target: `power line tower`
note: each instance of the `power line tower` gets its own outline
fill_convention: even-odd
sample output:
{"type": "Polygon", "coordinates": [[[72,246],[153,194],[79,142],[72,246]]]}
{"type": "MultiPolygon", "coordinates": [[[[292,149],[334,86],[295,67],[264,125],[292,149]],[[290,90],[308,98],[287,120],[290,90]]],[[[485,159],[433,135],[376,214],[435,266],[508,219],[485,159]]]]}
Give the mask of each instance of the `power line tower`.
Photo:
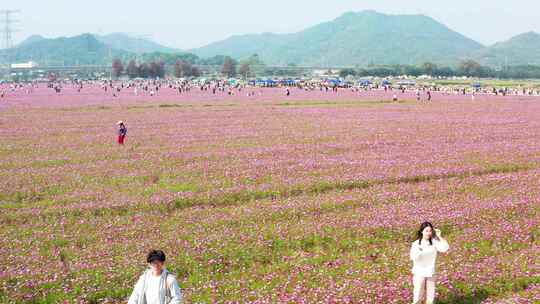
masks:
{"type": "MultiPolygon", "coordinates": [[[[13,34],[19,30],[14,27],[20,21],[13,17],[21,11],[17,10],[0,10],[0,36],[1,38],[0,49],[9,49],[13,47],[13,34]]],[[[5,51],[3,56],[0,55],[0,66],[5,65],[5,72],[9,71],[10,58],[9,52],[5,51]]]]}
{"type": "Polygon", "coordinates": [[[8,49],[13,47],[13,34],[19,30],[15,28],[15,24],[19,23],[19,20],[13,17],[21,11],[17,10],[0,10],[0,20],[2,23],[2,48],[8,49]]]}

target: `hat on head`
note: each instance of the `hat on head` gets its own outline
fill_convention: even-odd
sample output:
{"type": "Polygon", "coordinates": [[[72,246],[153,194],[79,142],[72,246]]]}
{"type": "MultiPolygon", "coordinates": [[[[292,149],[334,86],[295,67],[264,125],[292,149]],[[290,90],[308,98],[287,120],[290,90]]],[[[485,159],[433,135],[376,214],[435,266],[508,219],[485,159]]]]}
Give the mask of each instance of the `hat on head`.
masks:
{"type": "Polygon", "coordinates": [[[118,125],[124,124],[124,122],[122,121],[118,121],[117,124],[118,125]]]}

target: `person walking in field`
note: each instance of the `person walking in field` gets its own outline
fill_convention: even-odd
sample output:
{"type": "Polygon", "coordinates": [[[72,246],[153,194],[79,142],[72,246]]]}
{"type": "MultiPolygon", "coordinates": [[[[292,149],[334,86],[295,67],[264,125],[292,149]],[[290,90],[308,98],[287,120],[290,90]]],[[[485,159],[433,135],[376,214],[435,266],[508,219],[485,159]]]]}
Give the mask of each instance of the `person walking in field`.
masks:
{"type": "Polygon", "coordinates": [[[118,144],[120,145],[124,145],[125,138],[127,134],[127,128],[122,120],[117,123],[119,129],[118,130],[118,144]]]}
{"type": "Polygon", "coordinates": [[[446,253],[449,249],[449,243],[443,238],[439,229],[434,229],[433,225],[428,222],[421,223],[416,239],[411,246],[410,253],[410,258],[413,262],[412,275],[413,273],[413,304],[420,304],[425,294],[426,299],[425,304],[432,304],[435,298],[436,276],[436,263],[437,253],[446,253]],[[432,236],[435,232],[435,237],[432,236]]]}
{"type": "Polygon", "coordinates": [[[128,304],[178,304],[182,303],[182,294],[175,276],[167,271],[164,265],[166,257],[163,251],[159,250],[151,250],[147,256],[147,261],[149,268],[140,276],[128,301],[128,304]]]}

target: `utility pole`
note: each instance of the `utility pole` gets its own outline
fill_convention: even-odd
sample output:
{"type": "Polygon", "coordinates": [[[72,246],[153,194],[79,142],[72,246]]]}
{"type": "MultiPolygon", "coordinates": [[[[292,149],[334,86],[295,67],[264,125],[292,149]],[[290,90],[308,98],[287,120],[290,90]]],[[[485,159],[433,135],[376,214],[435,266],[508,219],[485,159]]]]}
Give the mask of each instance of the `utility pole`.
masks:
{"type": "Polygon", "coordinates": [[[14,27],[20,21],[13,17],[21,11],[17,10],[0,10],[0,21],[2,24],[2,45],[1,45],[3,49],[8,49],[13,47],[13,34],[19,30],[14,27]]]}
{"type": "Polygon", "coordinates": [[[13,34],[18,31],[14,25],[20,21],[13,17],[21,11],[17,10],[0,10],[0,33],[1,40],[0,49],[6,49],[4,58],[0,58],[0,68],[2,67],[2,63],[5,63],[5,74],[9,73],[10,63],[9,53],[7,50],[13,47],[13,34]]]}

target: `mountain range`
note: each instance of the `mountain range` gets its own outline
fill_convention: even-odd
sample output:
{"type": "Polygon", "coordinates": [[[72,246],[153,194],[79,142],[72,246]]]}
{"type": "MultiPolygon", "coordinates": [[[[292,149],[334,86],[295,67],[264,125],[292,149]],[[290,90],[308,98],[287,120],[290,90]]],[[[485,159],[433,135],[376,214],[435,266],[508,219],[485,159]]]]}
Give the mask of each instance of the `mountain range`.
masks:
{"type": "MultiPolygon", "coordinates": [[[[346,13],[331,21],[322,23],[296,33],[284,34],[263,33],[236,36],[187,51],[203,58],[224,55],[239,59],[245,58],[257,54],[262,61],[269,65],[342,66],[391,65],[402,64],[414,65],[429,62],[447,66],[456,66],[462,60],[471,59],[488,66],[499,67],[506,65],[540,65],[540,34],[533,32],[525,33],[490,46],[485,46],[451,29],[430,17],[423,15],[391,15],[370,11],[346,13]]],[[[184,51],[164,46],[144,38],[138,38],[122,33],[114,33],[106,35],[85,34],[68,38],[63,37],[51,39],[36,35],[30,37],[13,49],[0,51],[0,57],[18,61],[33,60],[43,65],[101,64],[108,63],[113,56],[121,59],[132,58],[139,53],[186,53],[184,51]]]]}
{"type": "Polygon", "coordinates": [[[471,57],[483,65],[499,67],[502,66],[529,65],[540,65],[540,34],[533,32],[530,32],[518,35],[506,41],[500,42],[486,48],[481,49],[473,53],[471,57]]]}
{"type": "Polygon", "coordinates": [[[118,58],[126,60],[140,54],[160,53],[167,54],[185,53],[180,50],[164,46],[150,40],[131,36],[123,33],[113,33],[108,35],[84,34],[72,37],[63,37],[50,39],[39,35],[32,35],[20,43],[14,48],[6,50],[0,50],[0,60],[8,58],[10,62],[14,62],[35,61],[42,65],[56,66],[85,65],[96,65],[109,64],[112,58],[118,58]]]}
{"type": "Polygon", "coordinates": [[[235,36],[192,51],[197,55],[205,57],[220,54],[236,57],[247,56],[256,52],[263,61],[271,64],[282,65],[293,63],[301,65],[318,66],[336,65],[340,66],[378,64],[382,65],[401,64],[415,64],[428,61],[444,64],[451,64],[456,62],[464,55],[482,49],[482,45],[458,33],[453,31],[429,17],[421,15],[389,15],[378,13],[374,11],[364,11],[357,13],[347,13],[332,21],[320,24],[297,33],[280,35],[270,34],[235,36]]]}
{"type": "Polygon", "coordinates": [[[88,34],[83,34],[72,37],[64,37],[49,39],[36,35],[30,37],[14,48],[0,51],[0,58],[9,60],[9,62],[17,62],[34,61],[41,65],[48,66],[94,65],[98,65],[110,62],[113,57],[126,58],[130,52],[109,47],[97,39],[94,35],[88,34]]]}

